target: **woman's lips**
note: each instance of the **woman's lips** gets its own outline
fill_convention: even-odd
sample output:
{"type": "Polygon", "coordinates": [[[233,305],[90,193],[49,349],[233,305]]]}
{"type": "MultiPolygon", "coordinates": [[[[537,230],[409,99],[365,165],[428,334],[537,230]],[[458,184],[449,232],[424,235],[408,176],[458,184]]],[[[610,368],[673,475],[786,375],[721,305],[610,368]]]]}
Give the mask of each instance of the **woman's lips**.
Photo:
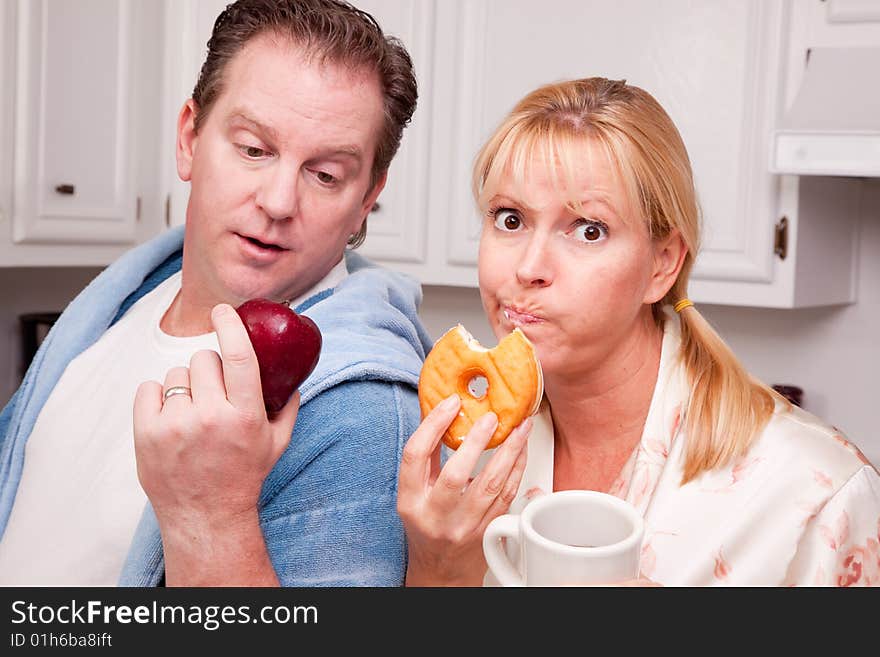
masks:
{"type": "Polygon", "coordinates": [[[504,316],[512,325],[517,326],[532,325],[537,323],[544,322],[543,318],[521,310],[519,310],[511,306],[502,306],[502,311],[504,316]]]}

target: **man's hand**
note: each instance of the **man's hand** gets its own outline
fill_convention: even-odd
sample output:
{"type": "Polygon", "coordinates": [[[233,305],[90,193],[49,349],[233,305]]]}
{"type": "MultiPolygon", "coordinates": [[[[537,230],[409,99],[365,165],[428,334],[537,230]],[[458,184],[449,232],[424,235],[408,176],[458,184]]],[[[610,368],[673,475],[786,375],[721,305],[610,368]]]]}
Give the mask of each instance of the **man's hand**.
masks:
{"type": "Polygon", "coordinates": [[[199,351],[192,357],[189,368],[174,368],[167,373],[164,387],[154,381],[142,383],[137,392],[134,407],[134,437],[139,481],[153,505],[162,533],[165,552],[167,582],[192,584],[277,583],[259,526],[258,501],[264,479],[288,445],[299,406],[298,392],[278,414],[269,420],[264,407],[257,360],[242,322],[233,308],[223,303],[212,310],[212,322],[217,333],[221,355],[213,351],[199,351]],[[180,386],[191,389],[191,395],[177,394],[162,400],[166,390],[180,386]]]}

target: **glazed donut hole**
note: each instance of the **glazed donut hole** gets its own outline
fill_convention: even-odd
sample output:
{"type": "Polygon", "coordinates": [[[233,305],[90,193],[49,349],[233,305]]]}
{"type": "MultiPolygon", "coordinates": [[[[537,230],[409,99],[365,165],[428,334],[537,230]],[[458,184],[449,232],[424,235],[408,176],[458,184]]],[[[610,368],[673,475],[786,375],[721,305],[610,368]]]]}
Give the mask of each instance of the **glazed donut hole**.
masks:
{"type": "Polygon", "coordinates": [[[469,394],[476,399],[481,399],[486,396],[489,384],[488,379],[481,373],[475,373],[467,383],[466,388],[469,394]]]}

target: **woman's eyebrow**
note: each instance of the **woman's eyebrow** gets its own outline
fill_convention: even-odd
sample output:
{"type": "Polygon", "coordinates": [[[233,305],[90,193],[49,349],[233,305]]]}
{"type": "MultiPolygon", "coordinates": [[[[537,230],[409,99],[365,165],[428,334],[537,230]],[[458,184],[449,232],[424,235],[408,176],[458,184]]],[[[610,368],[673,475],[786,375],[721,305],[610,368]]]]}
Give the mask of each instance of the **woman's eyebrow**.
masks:
{"type": "Polygon", "coordinates": [[[585,197],[580,199],[581,206],[584,207],[591,205],[599,205],[603,207],[616,218],[620,218],[622,216],[613,203],[610,196],[603,194],[590,194],[585,197]]]}
{"type": "Polygon", "coordinates": [[[509,206],[513,208],[522,209],[528,211],[534,210],[534,208],[524,201],[518,200],[514,200],[514,198],[507,195],[499,193],[494,195],[488,200],[487,205],[496,205],[509,206]]]}

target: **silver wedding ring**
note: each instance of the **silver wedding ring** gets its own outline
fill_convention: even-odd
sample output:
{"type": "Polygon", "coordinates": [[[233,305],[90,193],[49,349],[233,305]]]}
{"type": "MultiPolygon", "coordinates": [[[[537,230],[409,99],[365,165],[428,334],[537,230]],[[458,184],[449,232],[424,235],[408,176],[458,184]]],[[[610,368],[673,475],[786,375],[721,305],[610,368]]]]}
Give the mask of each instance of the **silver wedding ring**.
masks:
{"type": "Polygon", "coordinates": [[[191,388],[184,386],[174,386],[167,389],[164,394],[163,401],[167,401],[171,397],[175,395],[186,395],[191,397],[191,388]]]}

